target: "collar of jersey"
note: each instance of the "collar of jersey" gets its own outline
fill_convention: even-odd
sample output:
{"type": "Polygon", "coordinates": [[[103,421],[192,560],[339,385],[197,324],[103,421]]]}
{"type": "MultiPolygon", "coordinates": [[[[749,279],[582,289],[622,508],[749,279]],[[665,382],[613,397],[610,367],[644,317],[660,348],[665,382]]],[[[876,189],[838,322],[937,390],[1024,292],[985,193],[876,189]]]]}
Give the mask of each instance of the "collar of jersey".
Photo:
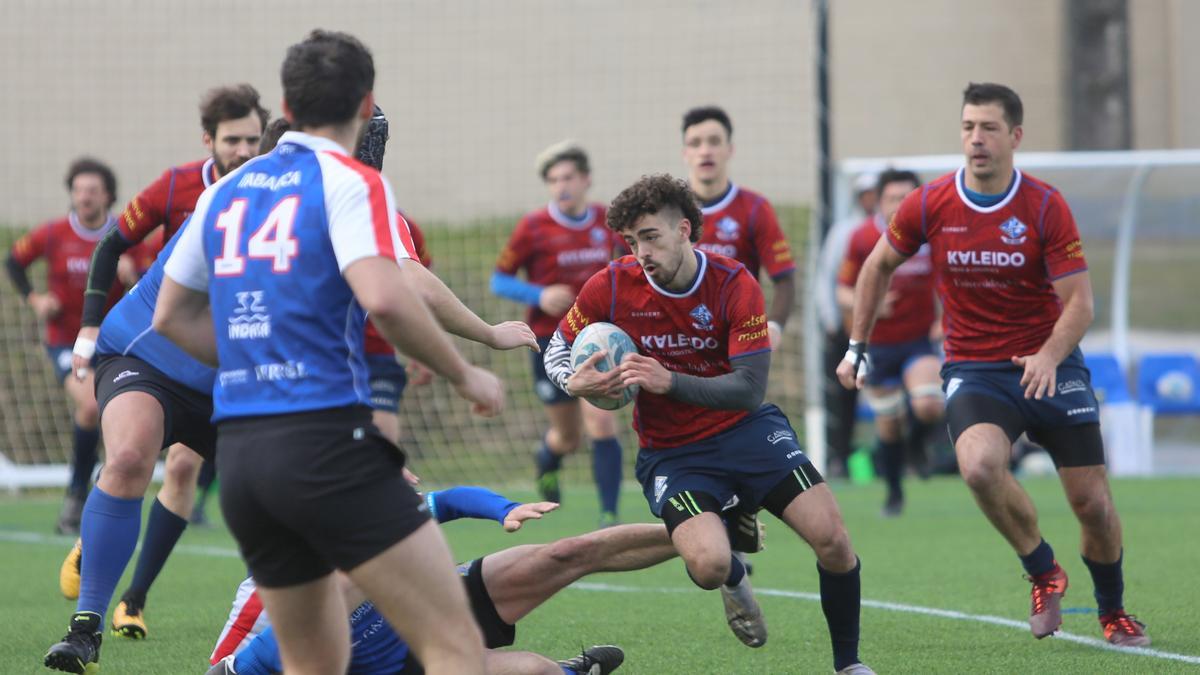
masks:
{"type": "Polygon", "coordinates": [[[701,211],[702,215],[709,215],[727,208],[731,202],[735,199],[739,191],[739,187],[731,181],[727,192],[721,200],[710,206],[702,206],[701,211]]]}
{"type": "Polygon", "coordinates": [[[303,146],[315,152],[331,152],[343,155],[348,155],[345,149],[340,145],[332,140],[298,131],[287,131],[279,138],[278,145],[286,143],[291,143],[303,146]]]}
{"type": "Polygon", "coordinates": [[[204,163],[201,168],[202,181],[205,188],[210,187],[215,182],[214,178],[215,174],[215,158],[209,157],[204,163]]]}
{"type": "Polygon", "coordinates": [[[586,216],[580,221],[573,220],[559,209],[553,201],[548,204],[548,213],[553,220],[560,225],[567,228],[577,230],[582,230],[588,228],[594,223],[595,217],[595,209],[588,205],[586,211],[586,216]]]}
{"type": "Polygon", "coordinates": [[[997,203],[988,207],[979,206],[969,199],[965,192],[965,167],[961,167],[957,172],[955,178],[955,185],[959,198],[966,206],[979,213],[993,213],[1005,207],[1013,198],[1018,191],[1022,181],[1022,174],[1019,169],[1014,168],[1014,178],[1005,197],[997,203]]]}
{"type": "Polygon", "coordinates": [[[110,212],[104,224],[100,228],[93,230],[84,227],[78,218],[76,212],[72,210],[68,215],[68,221],[75,234],[85,241],[97,241],[103,237],[112,227],[116,225],[117,220],[115,216],[110,212]]]}
{"type": "Polygon", "coordinates": [[[682,298],[687,297],[694,293],[699,287],[704,277],[707,267],[707,258],[704,252],[698,249],[694,249],[694,254],[698,257],[699,267],[695,281],[687,291],[680,293],[676,293],[659,287],[649,275],[643,270],[645,277],[653,289],[660,294],[668,297],[677,298],[682,298]]]}

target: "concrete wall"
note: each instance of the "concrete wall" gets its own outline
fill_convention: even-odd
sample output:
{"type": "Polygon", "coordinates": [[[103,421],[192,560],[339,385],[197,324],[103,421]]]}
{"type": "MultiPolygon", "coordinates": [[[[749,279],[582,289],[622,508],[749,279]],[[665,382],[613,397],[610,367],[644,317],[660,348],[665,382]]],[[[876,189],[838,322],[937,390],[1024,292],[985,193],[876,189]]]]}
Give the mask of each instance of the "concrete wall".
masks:
{"type": "MultiPolygon", "coordinates": [[[[681,171],[678,118],[688,106],[716,101],[727,107],[736,121],[734,178],[782,202],[808,202],[813,190],[811,6],[798,0],[664,2],[567,0],[454,1],[316,0],[199,3],[135,1],[7,0],[0,4],[0,50],[5,86],[0,101],[0,223],[23,225],[58,214],[67,203],[60,179],[70,158],[88,152],[110,161],[119,172],[122,202],[172,164],[203,156],[196,105],[206,87],[245,80],[257,85],[271,109],[279,108],[278,69],[285,47],[316,26],[352,31],[375,51],[378,97],[394,124],[386,169],[405,208],[424,221],[519,213],[544,199],[531,162],[541,146],[571,135],[594,152],[596,198],[607,199],[642,172],[681,171]]],[[[838,156],[954,152],[958,146],[956,126],[958,94],[968,80],[996,79],[1013,85],[1027,101],[1026,149],[1053,150],[1063,146],[1062,0],[1019,0],[989,4],[934,0],[833,0],[831,14],[834,147],[838,156]]],[[[1135,136],[1137,147],[1200,146],[1200,131],[1186,119],[1200,96],[1200,56],[1183,45],[1186,25],[1200,25],[1200,5],[1182,0],[1139,0],[1131,3],[1135,136]]]]}

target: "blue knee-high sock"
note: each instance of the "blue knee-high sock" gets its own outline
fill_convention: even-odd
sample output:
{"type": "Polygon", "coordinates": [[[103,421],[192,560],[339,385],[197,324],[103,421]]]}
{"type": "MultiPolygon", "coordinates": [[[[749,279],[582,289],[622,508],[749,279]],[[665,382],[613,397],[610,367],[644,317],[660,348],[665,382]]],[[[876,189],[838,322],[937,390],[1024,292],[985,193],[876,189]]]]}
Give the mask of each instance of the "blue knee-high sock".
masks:
{"type": "Polygon", "coordinates": [[[274,635],[273,628],[268,627],[265,631],[257,636],[240,652],[235,656],[234,669],[237,675],[270,675],[284,671],[277,641],[274,635]]]}
{"type": "Polygon", "coordinates": [[[857,561],[853,569],[844,573],[836,573],[826,570],[818,564],[820,594],[823,612],[826,618],[832,645],[835,670],[840,670],[859,661],[858,648],[860,629],[861,584],[860,577],[861,561],[857,561]]]}
{"type": "Polygon", "coordinates": [[[602,511],[616,515],[622,478],[622,448],[617,438],[595,439],[592,444],[593,454],[593,474],[599,493],[602,511]]]}
{"type": "Polygon", "coordinates": [[[1097,602],[1099,613],[1104,614],[1123,608],[1123,592],[1124,588],[1122,567],[1123,559],[1123,550],[1121,555],[1115,563],[1102,563],[1081,557],[1092,577],[1094,585],[1094,596],[1097,602]]]}
{"type": "Polygon", "coordinates": [[[77,607],[78,612],[94,612],[100,615],[102,624],[114,591],[135,548],[140,530],[142,498],[127,499],[112,497],[96,486],[90,493],[83,510],[81,526],[82,547],[81,584],[77,607]]]}
{"type": "Polygon", "coordinates": [[[72,463],[72,474],[69,486],[69,491],[75,494],[83,495],[87,493],[91,477],[96,465],[98,456],[97,448],[100,434],[98,429],[86,430],[75,424],[73,432],[72,463]]]}
{"type": "Polygon", "coordinates": [[[544,440],[540,445],[535,457],[536,462],[539,472],[543,473],[560,470],[562,462],[562,455],[558,455],[552,452],[544,440]]]}
{"type": "Polygon", "coordinates": [[[186,528],[188,521],[168,510],[159,499],[155,499],[150,512],[145,535],[132,582],[127,592],[144,604],[146,594],[165,564],[168,557],[186,528]]]}

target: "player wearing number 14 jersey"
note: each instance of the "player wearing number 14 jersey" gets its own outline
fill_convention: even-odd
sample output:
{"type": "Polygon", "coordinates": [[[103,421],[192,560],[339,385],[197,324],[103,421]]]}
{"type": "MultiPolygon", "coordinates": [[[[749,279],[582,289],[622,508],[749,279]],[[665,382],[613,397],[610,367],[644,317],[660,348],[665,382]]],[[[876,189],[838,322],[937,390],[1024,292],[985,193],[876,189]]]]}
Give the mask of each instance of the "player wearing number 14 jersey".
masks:
{"type": "Polygon", "coordinates": [[[999,84],[970,84],[964,92],[960,128],[966,166],[909,194],[863,267],[856,288],[850,348],[837,373],[845,387],[861,386],[870,364],[863,358],[867,337],[893,271],[925,243],[930,246],[939,295],[944,306],[946,415],[961,473],[978,504],[1018,555],[1032,583],[1030,629],[1039,640],[1061,626],[1061,600],[1068,588],[1067,576],[1039,531],[1034,504],[1007,469],[1012,445],[1023,432],[1049,451],[1082,532],[1081,554],[1093,580],[1101,627],[1109,643],[1142,647],[1150,642],[1143,625],[1123,610],[1122,529],[1108,484],[1096,397],[1078,344],[1093,317],[1091,287],[1078,229],[1063,196],[1051,186],[1014,168],[1013,155],[1022,138],[1023,105],[1014,90],[999,84]]]}
{"type": "Polygon", "coordinates": [[[812,544],[817,557],[823,608],[828,622],[836,671],[861,675],[872,672],[858,660],[860,567],[831,491],[803,453],[791,424],[775,405],[762,405],[771,353],[762,290],[740,262],[694,249],[704,227],[699,207],[686,183],[664,175],[646,176],[617,196],[609,211],[608,226],[621,235],[634,254],[616,260],[586,283],[562,321],[546,353],[547,371],[556,384],[572,395],[611,397],[626,386],[639,385],[634,420],[641,446],[635,470],[653,514],[663,519],[692,580],[704,590],[721,589],[730,628],[747,646],[761,647],[767,639],[766,624],[751,591],[743,564],[731,554],[729,537],[720,515],[725,505],[739,502],[752,513],[763,506],[812,544]],[[640,353],[626,356],[620,366],[603,374],[595,369],[600,352],[581,364],[571,364],[569,346],[588,324],[610,321],[629,333],[640,353]]]}

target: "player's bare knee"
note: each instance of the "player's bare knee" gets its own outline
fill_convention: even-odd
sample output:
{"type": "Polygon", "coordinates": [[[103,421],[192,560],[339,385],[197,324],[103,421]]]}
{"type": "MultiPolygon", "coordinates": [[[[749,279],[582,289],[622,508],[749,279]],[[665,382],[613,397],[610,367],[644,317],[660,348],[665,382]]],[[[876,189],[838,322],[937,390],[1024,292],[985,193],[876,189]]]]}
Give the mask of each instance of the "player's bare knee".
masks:
{"type": "Polygon", "coordinates": [[[74,421],[80,428],[88,430],[93,430],[97,428],[99,423],[99,411],[98,406],[95,401],[92,399],[78,404],[74,416],[74,421]]]}
{"type": "Polygon", "coordinates": [[[913,398],[911,402],[914,416],[923,423],[927,424],[931,424],[938,421],[943,417],[944,411],[944,402],[940,395],[938,396],[925,396],[913,398]]]}
{"type": "Polygon", "coordinates": [[[549,544],[548,552],[551,558],[559,565],[568,566],[585,564],[594,552],[594,547],[587,539],[587,535],[563,539],[549,544]]]}
{"type": "Polygon", "coordinates": [[[876,431],[881,441],[888,442],[898,441],[901,437],[901,422],[899,417],[876,417],[876,431]]]}
{"type": "Polygon", "coordinates": [[[960,460],[960,473],[964,481],[973,492],[987,492],[996,487],[1007,471],[1007,468],[975,456],[967,461],[960,460]]]}
{"type": "Polygon", "coordinates": [[[704,552],[685,560],[688,574],[697,585],[706,590],[713,590],[718,588],[729,578],[731,561],[729,556],[719,556],[704,552]]]}
{"type": "Polygon", "coordinates": [[[1106,493],[1092,492],[1094,493],[1076,493],[1068,496],[1069,503],[1078,520],[1087,527],[1098,529],[1105,529],[1116,516],[1115,508],[1112,501],[1106,493]]]}

